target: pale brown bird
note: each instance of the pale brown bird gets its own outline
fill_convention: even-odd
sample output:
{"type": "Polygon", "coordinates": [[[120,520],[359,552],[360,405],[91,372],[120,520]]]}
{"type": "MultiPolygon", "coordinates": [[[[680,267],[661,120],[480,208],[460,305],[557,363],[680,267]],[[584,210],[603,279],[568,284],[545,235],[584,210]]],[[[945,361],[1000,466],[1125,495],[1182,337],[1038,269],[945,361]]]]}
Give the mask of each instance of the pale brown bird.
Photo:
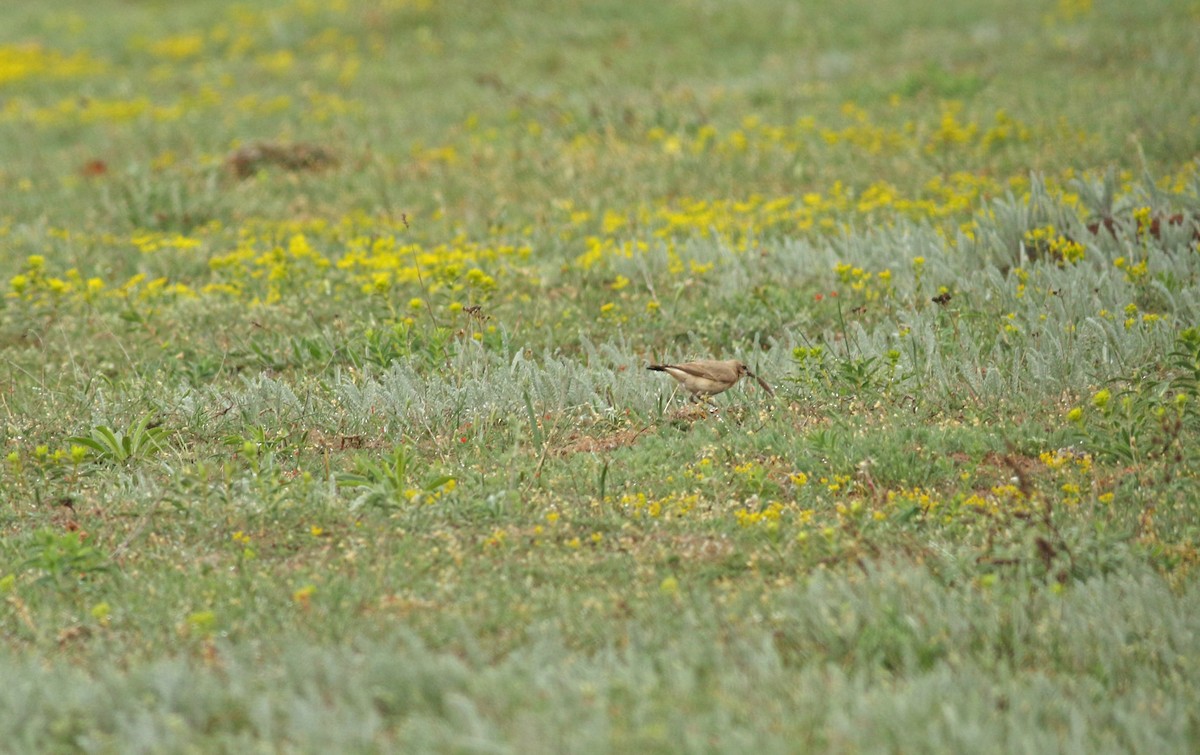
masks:
{"type": "Polygon", "coordinates": [[[692,400],[701,401],[720,393],[730,388],[746,375],[752,376],[768,394],[773,395],[773,390],[763,379],[755,374],[744,364],[736,360],[700,360],[678,364],[651,364],[647,369],[667,373],[681,383],[685,390],[692,394],[692,400]]]}

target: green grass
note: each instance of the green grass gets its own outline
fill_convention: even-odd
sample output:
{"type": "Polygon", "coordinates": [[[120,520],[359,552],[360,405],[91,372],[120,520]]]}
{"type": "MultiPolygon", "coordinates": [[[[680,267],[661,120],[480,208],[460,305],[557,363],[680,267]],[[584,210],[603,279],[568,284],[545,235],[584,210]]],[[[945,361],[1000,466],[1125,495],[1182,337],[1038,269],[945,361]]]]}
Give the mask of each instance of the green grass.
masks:
{"type": "Polygon", "coordinates": [[[1200,103],[1195,90],[1195,3],[980,2],[949,9],[930,3],[637,3],[297,2],[163,6],[106,2],[13,10],[0,35],[0,433],[0,748],[9,751],[986,751],[1189,752],[1200,733],[1196,632],[1200,402],[1200,103]],[[774,398],[749,381],[695,409],[649,361],[739,357],[775,386],[774,398]]]}

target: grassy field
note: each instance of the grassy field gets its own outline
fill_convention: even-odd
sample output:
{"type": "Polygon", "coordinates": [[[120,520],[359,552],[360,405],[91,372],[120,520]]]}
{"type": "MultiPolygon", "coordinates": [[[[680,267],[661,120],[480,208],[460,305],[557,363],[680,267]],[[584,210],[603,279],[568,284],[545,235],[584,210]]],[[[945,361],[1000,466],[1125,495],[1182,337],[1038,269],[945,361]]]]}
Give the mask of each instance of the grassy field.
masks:
{"type": "Polygon", "coordinates": [[[661,3],[432,0],[254,0],[181,4],[67,0],[6,9],[0,51],[0,752],[1192,752],[1200,734],[1200,81],[1200,7],[1192,0],[981,0],[977,3],[683,0],[661,3]],[[737,357],[774,386],[773,397],[749,379],[700,407],[647,363],[737,357]]]}

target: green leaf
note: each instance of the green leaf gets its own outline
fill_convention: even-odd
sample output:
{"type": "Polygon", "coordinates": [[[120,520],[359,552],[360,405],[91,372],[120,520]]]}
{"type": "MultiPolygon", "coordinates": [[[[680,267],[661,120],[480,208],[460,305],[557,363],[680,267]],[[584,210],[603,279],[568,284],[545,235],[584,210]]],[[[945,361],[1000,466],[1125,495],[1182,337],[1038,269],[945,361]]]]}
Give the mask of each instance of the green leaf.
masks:
{"type": "Polygon", "coordinates": [[[108,455],[108,449],[103,445],[91,437],[79,436],[70,436],[65,440],[69,443],[84,446],[93,450],[100,454],[104,455],[108,455]]]}
{"type": "Polygon", "coordinates": [[[441,487],[454,480],[455,480],[455,477],[448,475],[443,475],[434,478],[428,482],[423,486],[423,490],[427,492],[431,492],[441,487]]]}

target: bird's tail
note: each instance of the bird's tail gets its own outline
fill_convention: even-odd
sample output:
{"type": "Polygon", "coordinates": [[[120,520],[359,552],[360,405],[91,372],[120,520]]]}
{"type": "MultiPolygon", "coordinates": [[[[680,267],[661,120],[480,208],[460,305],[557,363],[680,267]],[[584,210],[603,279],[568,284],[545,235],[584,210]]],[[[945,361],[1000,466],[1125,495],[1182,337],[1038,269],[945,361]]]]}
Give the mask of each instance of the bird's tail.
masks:
{"type": "Polygon", "coordinates": [[[666,371],[668,365],[658,364],[652,364],[647,366],[647,369],[653,371],[666,371]]]}

